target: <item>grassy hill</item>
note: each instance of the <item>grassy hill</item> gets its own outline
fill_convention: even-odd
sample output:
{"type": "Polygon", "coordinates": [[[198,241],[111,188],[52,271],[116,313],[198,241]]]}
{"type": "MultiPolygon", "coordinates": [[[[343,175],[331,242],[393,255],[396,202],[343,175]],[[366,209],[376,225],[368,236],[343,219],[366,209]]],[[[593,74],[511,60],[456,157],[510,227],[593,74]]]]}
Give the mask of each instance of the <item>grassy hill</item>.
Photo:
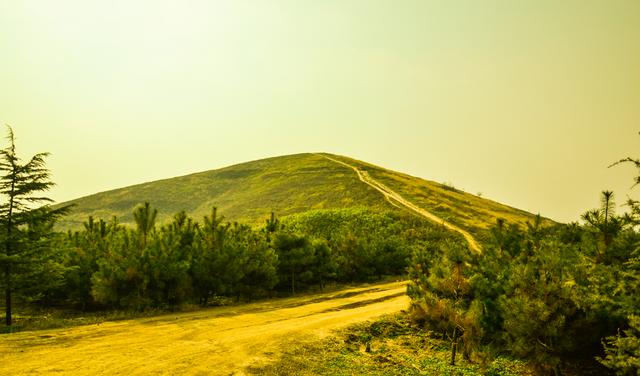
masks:
{"type": "MultiPolygon", "coordinates": [[[[357,167],[363,171],[367,171],[371,177],[390,188],[413,203],[454,224],[468,231],[475,236],[482,238],[483,231],[495,224],[497,218],[503,218],[509,223],[515,223],[522,225],[535,219],[532,213],[505,205],[495,201],[464,192],[452,186],[438,183],[401,173],[385,169],[365,162],[342,156],[330,156],[357,167]]],[[[550,224],[554,222],[543,217],[543,223],[550,224]]]]}
{"type": "MultiPolygon", "coordinates": [[[[306,153],[271,158],[248,162],[224,168],[141,184],[95,194],[68,202],[75,205],[72,213],[59,222],[60,229],[78,228],[90,216],[107,220],[116,215],[121,223],[132,223],[132,210],[141,203],[149,200],[159,211],[159,223],[167,222],[176,212],[184,210],[196,220],[209,213],[215,205],[228,220],[262,224],[272,211],[281,217],[314,209],[366,207],[376,210],[403,210],[392,205],[376,190],[360,181],[353,170],[317,154],[306,153]]],[[[368,171],[370,175],[416,204],[474,233],[478,233],[495,222],[496,217],[502,217],[512,222],[523,223],[533,218],[532,214],[435,183],[345,157],[325,154],[368,171]]]]}

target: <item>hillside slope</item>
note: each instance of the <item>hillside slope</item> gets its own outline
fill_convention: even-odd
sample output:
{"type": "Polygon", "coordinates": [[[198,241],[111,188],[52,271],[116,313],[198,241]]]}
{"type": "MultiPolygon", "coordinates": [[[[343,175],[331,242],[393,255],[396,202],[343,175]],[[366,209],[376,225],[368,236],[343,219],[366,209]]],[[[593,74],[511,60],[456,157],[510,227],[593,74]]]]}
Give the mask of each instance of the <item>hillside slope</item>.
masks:
{"type": "MultiPolygon", "coordinates": [[[[462,191],[450,186],[426,180],[416,177],[382,168],[365,162],[342,156],[337,156],[329,154],[323,154],[348,164],[367,174],[378,183],[382,184],[395,192],[414,205],[430,212],[443,220],[451,223],[469,232],[478,238],[483,238],[483,231],[495,224],[497,218],[503,218],[509,223],[514,223],[522,225],[533,221],[535,216],[531,213],[462,191]]],[[[554,222],[546,218],[542,218],[543,224],[550,224],[554,222]]]]}
{"type": "Polygon", "coordinates": [[[132,212],[138,204],[148,201],[159,210],[159,223],[165,222],[179,211],[184,210],[193,217],[199,219],[210,212],[215,205],[227,220],[261,224],[273,210],[279,217],[314,209],[337,208],[360,206],[376,208],[393,208],[374,189],[362,184],[351,170],[314,154],[296,154],[253,161],[214,170],[146,183],[94,194],[65,203],[75,205],[71,214],[60,222],[60,228],[78,228],[90,216],[107,220],[116,215],[121,223],[133,223],[132,212]]]}
{"type": "Polygon", "coordinates": [[[532,214],[466,193],[453,190],[440,184],[407,175],[342,156],[306,153],[271,158],[248,162],[215,170],[146,183],[95,194],[68,202],[75,205],[73,212],[60,222],[60,229],[79,228],[90,215],[96,218],[109,219],[114,215],[123,223],[132,223],[132,210],[139,204],[147,200],[160,210],[158,221],[162,224],[181,209],[198,220],[216,206],[228,220],[262,224],[272,211],[281,217],[314,209],[357,207],[367,207],[376,210],[407,210],[394,202],[387,200],[381,192],[370,185],[363,183],[352,168],[337,162],[342,161],[358,168],[395,191],[414,204],[432,212],[442,218],[477,235],[494,223],[497,217],[503,217],[512,222],[522,223],[532,220],[532,214]]]}

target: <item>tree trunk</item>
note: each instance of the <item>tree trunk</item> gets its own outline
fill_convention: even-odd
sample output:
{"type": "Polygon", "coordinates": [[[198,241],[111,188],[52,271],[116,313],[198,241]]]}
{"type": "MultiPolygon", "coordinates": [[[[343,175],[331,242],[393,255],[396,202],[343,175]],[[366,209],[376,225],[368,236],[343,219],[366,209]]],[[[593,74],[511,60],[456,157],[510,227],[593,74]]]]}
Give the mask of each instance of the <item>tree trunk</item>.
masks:
{"type": "MultiPolygon", "coordinates": [[[[12,306],[11,295],[12,291],[11,278],[11,265],[8,263],[11,261],[7,261],[4,269],[5,279],[5,300],[6,314],[5,319],[7,327],[12,325],[12,306]]],[[[6,256],[11,256],[12,252],[11,247],[12,242],[13,210],[13,196],[11,196],[7,221],[7,236],[5,244],[5,252],[6,256]]],[[[14,189],[14,182],[12,182],[11,192],[13,195],[14,189]]],[[[14,176],[15,179],[15,173],[14,176]]]]}
{"type": "MultiPolygon", "coordinates": [[[[8,213],[7,218],[7,226],[6,231],[7,235],[5,245],[5,253],[8,258],[12,253],[11,247],[13,238],[12,237],[13,215],[14,198],[16,174],[15,170],[15,166],[13,166],[13,174],[12,178],[8,213]]],[[[6,312],[5,321],[7,326],[12,326],[12,310],[11,291],[12,287],[11,282],[11,266],[8,260],[4,270],[5,274],[5,302],[6,312]]]]}
{"type": "Polygon", "coordinates": [[[449,363],[453,366],[455,366],[455,362],[457,347],[457,329],[455,326],[454,328],[452,340],[451,349],[451,363],[449,363]]]}
{"type": "Polygon", "coordinates": [[[292,291],[292,295],[295,295],[295,276],[294,272],[292,272],[291,277],[291,283],[292,291]]]}
{"type": "Polygon", "coordinates": [[[5,269],[5,285],[6,283],[5,290],[5,302],[6,312],[5,321],[7,326],[12,326],[12,312],[11,305],[12,307],[11,296],[11,287],[10,270],[10,266],[6,264],[5,269]]]}

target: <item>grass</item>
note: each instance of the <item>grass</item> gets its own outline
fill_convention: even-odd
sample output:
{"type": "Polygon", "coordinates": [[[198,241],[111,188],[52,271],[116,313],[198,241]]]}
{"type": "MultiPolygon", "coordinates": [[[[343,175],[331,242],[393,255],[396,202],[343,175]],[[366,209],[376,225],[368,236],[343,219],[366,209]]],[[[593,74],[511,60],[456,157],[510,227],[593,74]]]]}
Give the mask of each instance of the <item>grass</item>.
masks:
{"type": "Polygon", "coordinates": [[[358,324],[340,332],[337,336],[318,341],[311,338],[300,341],[275,362],[252,367],[247,371],[252,374],[269,375],[284,375],[288,374],[307,375],[450,375],[472,376],[481,375],[502,376],[533,375],[532,368],[522,361],[500,357],[486,364],[471,363],[459,357],[455,366],[450,365],[450,349],[448,343],[434,337],[431,333],[411,324],[405,313],[384,317],[376,321],[358,324]]]}
{"type": "Polygon", "coordinates": [[[59,229],[78,229],[90,215],[107,220],[116,215],[121,223],[133,223],[132,212],[138,204],[148,201],[159,210],[158,223],[166,223],[176,213],[183,210],[198,220],[209,214],[213,206],[217,206],[227,220],[258,224],[263,224],[273,210],[280,217],[313,209],[339,208],[364,206],[374,209],[386,209],[393,208],[373,189],[359,182],[352,170],[314,154],[298,154],[249,162],[215,170],[141,184],[92,195],[68,202],[75,205],[73,212],[59,222],[59,229]]]}
{"type": "MultiPolygon", "coordinates": [[[[311,286],[304,292],[291,296],[289,292],[273,292],[274,297],[264,297],[248,301],[243,300],[239,301],[232,297],[217,296],[210,298],[209,305],[205,307],[195,304],[186,303],[172,308],[148,308],[143,311],[104,309],[106,310],[84,311],[69,309],[47,308],[40,308],[25,304],[14,306],[12,317],[13,325],[9,327],[3,325],[5,307],[0,304],[0,334],[75,327],[76,326],[98,324],[111,321],[117,321],[141,318],[149,318],[174,313],[183,313],[204,311],[213,307],[227,306],[232,307],[239,307],[251,303],[267,302],[290,299],[312,299],[316,296],[359,286],[366,286],[366,283],[344,283],[330,282],[321,290],[316,286],[311,286]]],[[[374,284],[391,282],[404,279],[404,276],[385,276],[381,279],[375,280],[374,284]]]]}
{"type": "MultiPolygon", "coordinates": [[[[64,328],[85,325],[98,324],[110,321],[118,321],[138,318],[151,317],[166,314],[169,310],[153,309],[138,312],[134,311],[112,310],[85,312],[69,310],[49,309],[40,310],[21,307],[22,309],[12,315],[14,325],[10,326],[0,326],[0,334],[13,333],[25,331],[33,331],[64,328]]],[[[180,312],[188,312],[197,310],[202,308],[198,306],[190,305],[184,305],[177,310],[180,312]]]]}
{"type": "MultiPolygon", "coordinates": [[[[80,198],[69,202],[75,205],[73,212],[58,223],[59,230],[79,229],[89,216],[108,220],[115,215],[121,223],[133,224],[132,211],[138,204],[148,201],[159,210],[158,223],[167,223],[174,214],[182,210],[197,220],[210,213],[211,209],[215,204],[227,220],[261,225],[272,211],[281,217],[316,209],[368,207],[373,210],[400,210],[387,202],[380,193],[360,181],[351,169],[315,154],[306,153],[271,158],[248,162],[220,169],[136,185],[80,198]]],[[[327,154],[368,171],[372,177],[393,189],[414,203],[463,228],[477,236],[495,223],[496,218],[501,217],[511,222],[522,223],[534,219],[532,214],[443,185],[389,170],[349,158],[327,154]]]]}
{"type": "MultiPolygon", "coordinates": [[[[371,177],[395,191],[406,199],[469,232],[477,238],[481,239],[485,238],[486,230],[496,223],[497,218],[503,218],[509,223],[524,225],[528,222],[533,222],[535,215],[531,213],[456,189],[449,183],[441,184],[386,169],[360,161],[345,157],[336,157],[346,162],[368,172],[371,177]]],[[[544,219],[544,224],[552,224],[552,220],[544,219]]]]}

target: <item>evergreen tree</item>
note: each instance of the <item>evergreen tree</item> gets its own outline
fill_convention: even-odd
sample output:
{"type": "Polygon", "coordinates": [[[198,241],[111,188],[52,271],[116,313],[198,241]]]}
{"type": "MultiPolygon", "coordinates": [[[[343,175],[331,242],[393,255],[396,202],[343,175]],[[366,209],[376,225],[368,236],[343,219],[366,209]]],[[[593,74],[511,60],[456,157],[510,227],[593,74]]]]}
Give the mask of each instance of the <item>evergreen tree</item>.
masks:
{"type": "Polygon", "coordinates": [[[559,374],[563,357],[573,352],[579,344],[574,341],[574,325],[582,318],[582,313],[578,305],[579,297],[574,275],[579,265],[577,254],[573,247],[561,244],[554,240],[544,240],[539,248],[535,248],[532,254],[522,254],[511,267],[509,279],[505,281],[505,294],[499,297],[499,306],[504,319],[503,325],[505,345],[513,355],[529,359],[542,370],[559,374]]]}
{"type": "Polygon", "coordinates": [[[98,271],[98,260],[104,257],[107,252],[110,237],[113,231],[117,231],[117,225],[109,224],[102,220],[96,221],[90,216],[87,222],[83,223],[84,230],[80,232],[68,233],[66,241],[62,243],[59,247],[66,250],[66,259],[65,263],[69,268],[65,276],[66,288],[66,297],[72,304],[77,305],[83,310],[88,306],[93,305],[95,301],[91,293],[91,278],[94,273],[98,271]]]}
{"type": "Polygon", "coordinates": [[[58,236],[53,230],[54,220],[42,221],[39,215],[32,215],[24,230],[25,236],[24,243],[28,245],[30,251],[21,256],[24,260],[31,254],[28,264],[24,263],[22,268],[17,268],[22,272],[14,274],[15,280],[15,286],[19,287],[16,291],[26,303],[38,303],[43,306],[55,304],[64,285],[64,277],[68,269],[64,263],[64,256],[62,250],[57,248],[58,236]]]}
{"type": "Polygon", "coordinates": [[[473,275],[470,280],[472,292],[482,309],[482,314],[480,321],[485,337],[481,341],[491,344],[490,348],[501,351],[504,346],[503,335],[503,314],[499,307],[499,298],[505,294],[506,281],[510,279],[514,258],[518,256],[525,245],[523,232],[516,225],[508,225],[500,218],[490,230],[491,236],[481,255],[477,255],[474,259],[473,268],[473,275]]]}
{"type": "Polygon", "coordinates": [[[150,302],[146,294],[149,279],[145,272],[146,259],[142,249],[140,249],[139,234],[131,230],[122,228],[110,237],[108,250],[104,256],[98,260],[98,270],[92,276],[92,296],[97,302],[120,308],[126,308],[140,310],[148,306],[150,302]]]}
{"type": "Polygon", "coordinates": [[[305,236],[286,233],[279,233],[275,240],[275,249],[277,253],[280,267],[279,270],[281,275],[280,280],[289,282],[291,293],[295,295],[296,285],[309,280],[313,277],[313,273],[311,269],[314,262],[314,250],[309,239],[305,236]]]}
{"type": "Polygon", "coordinates": [[[467,247],[459,242],[449,241],[441,245],[439,257],[434,258],[430,255],[418,253],[414,255],[409,272],[411,283],[408,287],[408,293],[412,300],[412,310],[415,316],[433,328],[437,329],[451,342],[451,365],[455,365],[456,357],[460,342],[462,342],[465,357],[469,357],[477,341],[481,338],[479,320],[481,310],[479,304],[473,301],[469,276],[470,272],[467,266],[470,260],[470,253],[467,247]]]}
{"type": "Polygon", "coordinates": [[[274,212],[272,212],[271,211],[270,218],[266,220],[265,226],[263,230],[265,231],[266,235],[267,241],[270,242],[274,233],[281,229],[282,225],[281,226],[280,222],[278,218],[277,219],[274,212]]]}
{"type": "Polygon", "coordinates": [[[179,213],[171,225],[163,227],[144,250],[145,267],[145,273],[148,277],[147,294],[150,298],[153,305],[159,307],[167,305],[174,306],[186,300],[190,295],[191,281],[188,273],[191,263],[191,245],[185,241],[190,237],[188,233],[192,230],[188,228],[188,222],[181,223],[183,217],[179,213]]]}
{"type": "Polygon", "coordinates": [[[598,239],[598,245],[596,249],[596,262],[610,262],[608,252],[615,238],[626,228],[630,221],[626,216],[615,216],[615,208],[614,195],[612,191],[603,191],[601,198],[601,207],[597,209],[589,210],[582,215],[582,219],[589,224],[595,233],[598,239]]]}
{"type": "Polygon", "coordinates": [[[236,225],[222,224],[223,218],[217,216],[217,208],[214,207],[210,216],[204,216],[204,226],[199,229],[198,237],[194,246],[194,253],[191,271],[195,291],[198,296],[201,305],[207,305],[211,296],[222,295],[228,295],[234,293],[235,284],[242,278],[242,266],[244,262],[244,250],[238,246],[238,233],[245,230],[236,225]]]}
{"type": "Polygon", "coordinates": [[[21,283],[21,277],[31,272],[36,268],[42,267],[47,257],[47,248],[39,244],[51,231],[52,225],[56,218],[68,211],[68,207],[53,210],[48,206],[52,200],[39,194],[49,189],[55,184],[50,181],[50,173],[45,164],[45,159],[49,153],[39,153],[35,155],[27,162],[23,164],[16,153],[14,131],[8,126],[8,137],[9,145],[4,149],[0,150],[0,193],[7,198],[0,205],[0,238],[2,245],[0,252],[0,267],[2,271],[2,283],[5,293],[5,322],[8,326],[12,325],[12,299],[14,292],[19,292],[26,285],[21,283]]]}
{"type": "Polygon", "coordinates": [[[244,235],[245,252],[244,263],[242,266],[242,277],[236,284],[235,289],[238,296],[243,295],[249,299],[266,293],[272,290],[274,286],[278,283],[278,256],[267,240],[258,234],[248,230],[244,235]]]}
{"type": "Polygon", "coordinates": [[[337,266],[333,258],[332,250],[325,241],[319,241],[317,240],[311,243],[315,254],[312,272],[319,286],[321,291],[324,289],[327,281],[335,278],[337,266]]]}
{"type": "Polygon", "coordinates": [[[136,223],[137,229],[140,239],[141,244],[140,247],[143,248],[147,245],[147,239],[149,235],[154,229],[157,215],[157,209],[151,209],[149,202],[146,202],[142,205],[138,206],[135,210],[133,214],[134,219],[136,223]]]}
{"type": "Polygon", "coordinates": [[[600,362],[606,366],[615,370],[618,375],[635,375],[640,374],[640,297],[638,293],[640,290],[640,249],[637,248],[634,253],[634,257],[626,263],[620,283],[618,287],[621,291],[621,311],[624,312],[627,323],[626,328],[618,331],[617,335],[607,337],[604,342],[605,348],[605,357],[600,359],[600,362]]]}
{"type": "MultiPolygon", "coordinates": [[[[640,293],[640,247],[637,238],[632,245],[628,243],[627,248],[631,250],[627,259],[619,266],[619,272],[615,277],[616,286],[611,291],[617,292],[615,300],[619,312],[624,316],[626,325],[618,329],[616,335],[607,337],[604,342],[605,348],[605,357],[598,360],[603,364],[616,371],[617,375],[640,375],[640,293]]],[[[640,202],[630,199],[627,203],[631,210],[627,217],[629,225],[634,227],[640,224],[640,202]]],[[[613,165],[621,163],[632,163],[639,170],[634,179],[634,187],[640,183],[640,159],[624,158],[613,165]]]]}

